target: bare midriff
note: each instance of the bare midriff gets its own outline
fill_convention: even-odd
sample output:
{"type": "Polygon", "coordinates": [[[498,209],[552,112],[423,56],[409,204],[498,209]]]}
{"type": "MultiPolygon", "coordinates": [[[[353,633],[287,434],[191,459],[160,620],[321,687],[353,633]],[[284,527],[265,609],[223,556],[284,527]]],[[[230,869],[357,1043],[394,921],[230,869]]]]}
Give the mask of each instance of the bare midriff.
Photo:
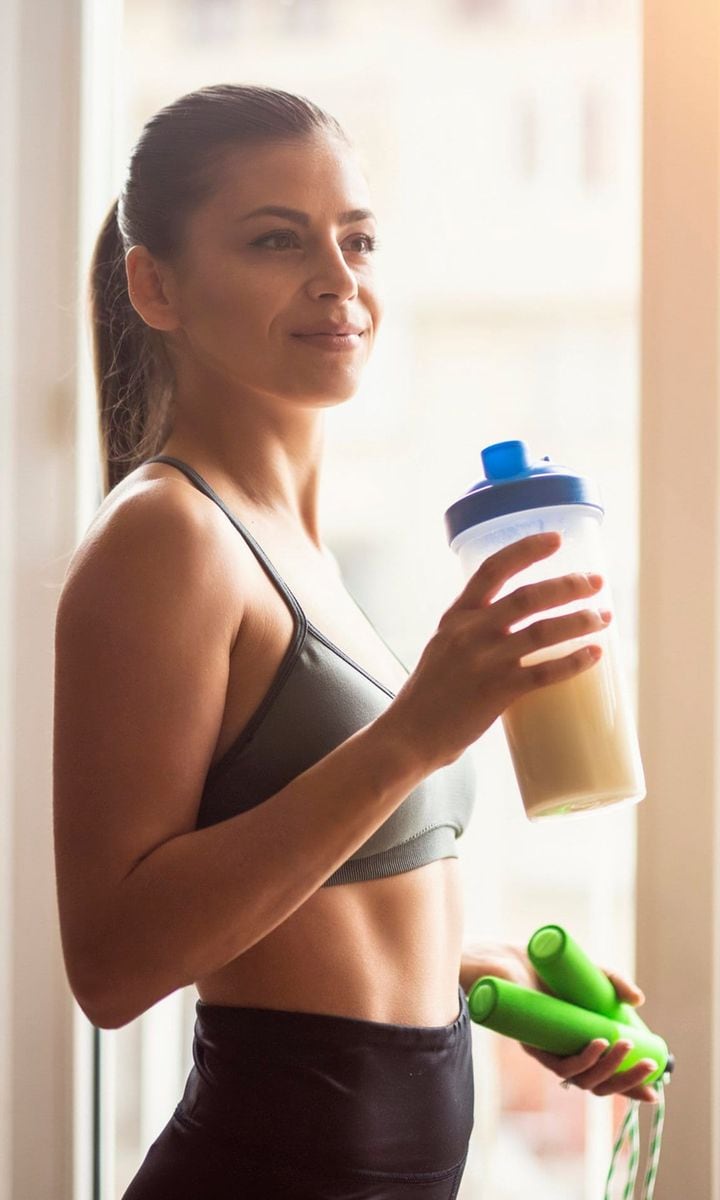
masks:
{"type": "Polygon", "coordinates": [[[462,934],[462,887],[458,859],[446,857],[400,875],[319,889],[293,914],[264,939],[216,973],[195,982],[201,999],[209,1003],[324,1013],[405,1025],[446,1025],[458,1016],[458,989],[462,934]]]}

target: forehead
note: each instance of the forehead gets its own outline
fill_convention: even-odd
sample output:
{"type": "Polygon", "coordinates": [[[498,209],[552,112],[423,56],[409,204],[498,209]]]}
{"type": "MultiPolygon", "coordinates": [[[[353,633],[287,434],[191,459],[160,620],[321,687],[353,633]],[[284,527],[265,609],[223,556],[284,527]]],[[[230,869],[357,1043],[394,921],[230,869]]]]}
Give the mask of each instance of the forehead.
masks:
{"type": "Polygon", "coordinates": [[[309,213],[334,212],[369,206],[370,198],[368,183],[355,152],[338,139],[321,135],[313,138],[229,150],[223,159],[218,174],[219,186],[210,203],[215,216],[233,219],[263,205],[272,204],[300,209],[309,213]]]}

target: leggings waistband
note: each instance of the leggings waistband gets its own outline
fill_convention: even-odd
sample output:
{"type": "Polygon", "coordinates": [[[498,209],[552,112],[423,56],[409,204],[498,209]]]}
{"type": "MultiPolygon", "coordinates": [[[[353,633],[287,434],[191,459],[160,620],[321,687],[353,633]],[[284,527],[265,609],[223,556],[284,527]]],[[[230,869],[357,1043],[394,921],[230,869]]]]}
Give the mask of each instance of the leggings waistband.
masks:
{"type": "Polygon", "coordinates": [[[211,1035],[215,1031],[222,1036],[226,1045],[231,1045],[234,1034],[244,1042],[250,1036],[279,1038],[291,1041],[300,1036],[305,1040],[315,1036],[325,1044],[345,1045],[356,1040],[376,1046],[419,1047],[430,1050],[448,1047],[461,1035],[469,1020],[468,1002],[463,989],[458,986],[459,1011],[455,1019],[444,1026],[420,1026],[389,1023],[331,1014],[238,1006],[217,1005],[198,1000],[195,1005],[199,1031],[211,1035]]]}

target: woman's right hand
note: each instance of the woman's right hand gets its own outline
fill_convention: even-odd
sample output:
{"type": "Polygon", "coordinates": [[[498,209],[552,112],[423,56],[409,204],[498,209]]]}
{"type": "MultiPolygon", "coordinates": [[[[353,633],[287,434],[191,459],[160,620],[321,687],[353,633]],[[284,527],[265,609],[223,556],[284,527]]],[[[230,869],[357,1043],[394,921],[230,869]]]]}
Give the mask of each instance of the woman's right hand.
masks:
{"type": "Polygon", "coordinates": [[[432,638],[426,645],[417,664],[384,715],[434,768],[449,764],[484,733],[514,700],[527,693],[574,676],[591,667],[603,653],[599,645],[587,645],[563,656],[521,666],[520,660],[536,651],[606,629],[611,614],[585,609],[537,621],[511,633],[511,628],[536,613],[594,596],[603,587],[600,575],[570,574],[522,586],[500,599],[494,599],[512,576],[556,552],[562,541],[559,533],[551,532],[527,536],[492,555],[473,573],[463,591],[444,613],[432,638]]]}

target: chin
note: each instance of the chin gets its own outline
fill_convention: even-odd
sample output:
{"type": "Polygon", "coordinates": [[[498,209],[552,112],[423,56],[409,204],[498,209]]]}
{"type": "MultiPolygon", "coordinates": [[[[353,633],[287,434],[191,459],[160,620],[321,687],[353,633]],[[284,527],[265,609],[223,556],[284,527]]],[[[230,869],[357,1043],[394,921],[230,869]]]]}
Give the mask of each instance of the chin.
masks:
{"type": "Polygon", "coordinates": [[[345,385],[338,383],[334,386],[329,382],[325,388],[309,388],[305,391],[289,391],[285,393],[288,399],[312,407],[329,407],[336,406],[346,403],[355,397],[360,385],[360,380],[351,382],[346,381],[345,385]]]}

